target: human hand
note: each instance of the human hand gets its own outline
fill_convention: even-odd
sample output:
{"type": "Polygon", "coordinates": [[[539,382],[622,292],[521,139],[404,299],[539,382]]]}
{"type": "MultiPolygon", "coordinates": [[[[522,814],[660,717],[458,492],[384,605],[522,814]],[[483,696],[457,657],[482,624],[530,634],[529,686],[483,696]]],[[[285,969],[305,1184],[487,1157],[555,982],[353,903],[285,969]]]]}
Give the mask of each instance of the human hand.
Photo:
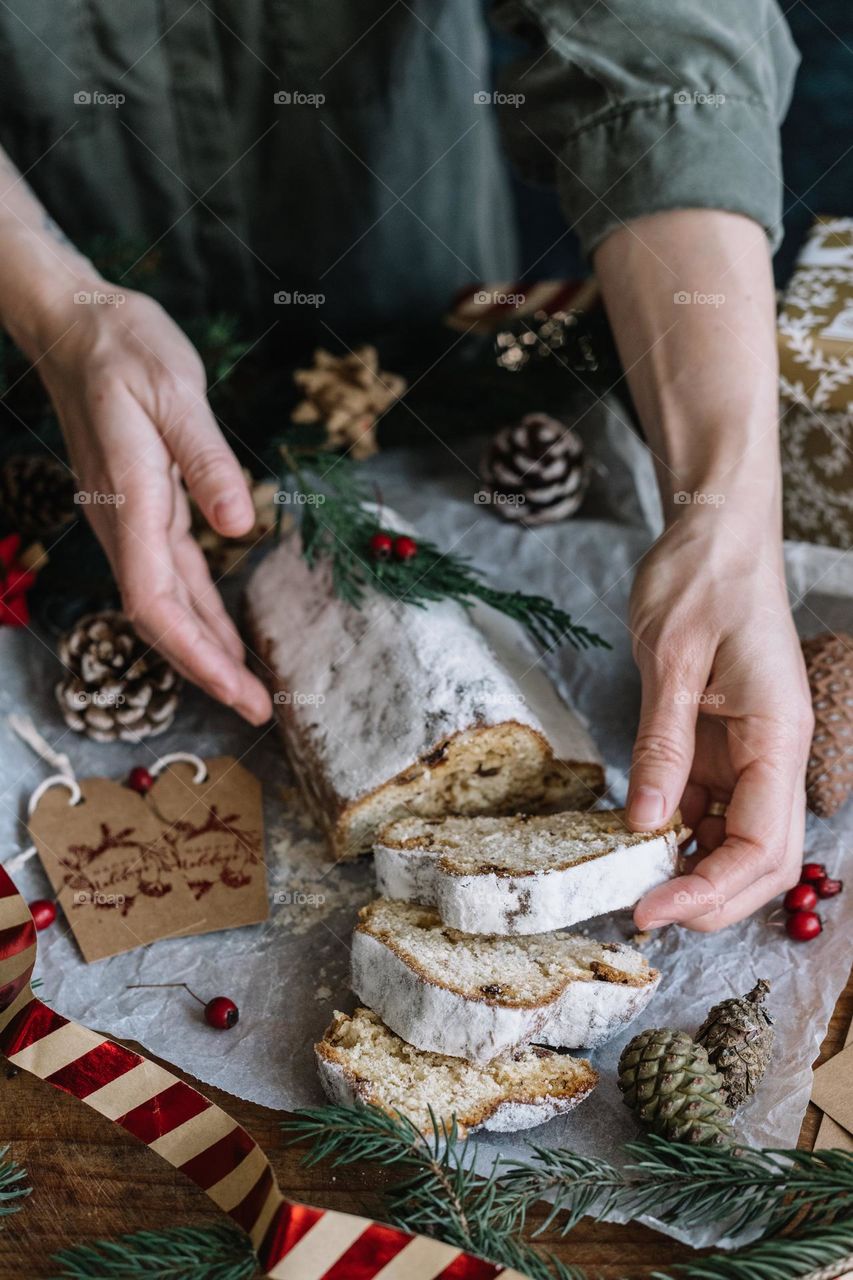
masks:
{"type": "Polygon", "coordinates": [[[805,807],[805,768],[814,720],[800,649],[787,601],[778,535],[758,518],[717,509],[685,508],[643,560],[632,591],[631,618],[635,657],[642,676],[642,712],[634,750],[627,808],[629,824],[638,831],[663,824],[678,806],[697,838],[698,854],[688,873],[653,889],[638,903],[634,919],[641,930],[676,921],[699,931],[714,931],[745,917],[798,880],[802,856],[805,807]],[[708,814],[711,803],[728,806],[725,817],[708,814]]]}
{"type": "MultiPolygon", "coordinates": [[[[37,366],[60,421],[80,491],[91,495],[84,509],[110,561],[121,592],[124,609],[143,638],[161,652],[180,672],[255,725],[271,715],[270,694],[245,666],[243,645],[212,581],[203,554],[190,533],[190,513],[184,484],[218,533],[237,537],[251,529],[255,513],[243,475],[207,404],[204,371],[200,357],[177,326],[154,300],[135,292],[122,292],[123,304],[72,303],[70,290],[66,301],[52,300],[48,312],[40,317],[40,347],[44,354],[37,366]]],[[[77,282],[76,294],[117,293],[115,286],[87,278],[77,282]]]]}

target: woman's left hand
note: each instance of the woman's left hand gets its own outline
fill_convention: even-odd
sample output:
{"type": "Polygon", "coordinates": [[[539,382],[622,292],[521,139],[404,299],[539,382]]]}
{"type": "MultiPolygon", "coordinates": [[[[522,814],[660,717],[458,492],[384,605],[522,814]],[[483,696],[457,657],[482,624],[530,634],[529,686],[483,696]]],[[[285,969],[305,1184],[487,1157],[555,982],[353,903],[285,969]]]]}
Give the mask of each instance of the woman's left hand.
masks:
{"type": "Polygon", "coordinates": [[[764,536],[760,519],[726,510],[723,504],[684,507],[642,562],[632,592],[631,621],[635,655],[642,677],[642,713],[634,750],[628,800],[628,822],[635,830],[655,827],[670,819],[677,805],[696,836],[699,854],[688,873],[652,890],[638,904],[634,918],[641,929],[677,922],[701,931],[714,931],[745,917],[797,881],[802,860],[805,805],[804,775],[814,720],[800,647],[789,609],[777,535],[764,536]],[[725,817],[708,809],[726,805],[725,817]]]}

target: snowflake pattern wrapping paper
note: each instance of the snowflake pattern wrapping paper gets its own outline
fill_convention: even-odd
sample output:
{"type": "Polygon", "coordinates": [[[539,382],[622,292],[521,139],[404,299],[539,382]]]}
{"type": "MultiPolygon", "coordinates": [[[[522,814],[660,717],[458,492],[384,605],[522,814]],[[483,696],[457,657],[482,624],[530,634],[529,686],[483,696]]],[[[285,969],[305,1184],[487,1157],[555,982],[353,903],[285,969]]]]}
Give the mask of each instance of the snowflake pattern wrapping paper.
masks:
{"type": "Polygon", "coordinates": [[[781,405],[781,432],[786,536],[846,548],[853,544],[853,218],[820,218],[815,222],[786,291],[778,323],[781,405]]]}

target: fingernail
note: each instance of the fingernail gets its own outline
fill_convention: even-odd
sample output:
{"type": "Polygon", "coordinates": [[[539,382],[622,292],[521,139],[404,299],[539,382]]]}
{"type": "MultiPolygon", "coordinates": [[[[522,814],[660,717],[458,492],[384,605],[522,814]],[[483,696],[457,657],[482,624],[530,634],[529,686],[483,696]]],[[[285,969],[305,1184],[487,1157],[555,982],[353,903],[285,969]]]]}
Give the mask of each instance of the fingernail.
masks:
{"type": "Polygon", "coordinates": [[[662,792],[654,788],[641,784],[633,794],[628,812],[629,821],[637,825],[646,826],[658,826],[664,821],[665,813],[665,798],[662,792]]]}
{"type": "Polygon", "coordinates": [[[642,927],[644,931],[661,928],[673,922],[665,919],[657,919],[645,923],[642,927]]]}
{"type": "Polygon", "coordinates": [[[213,511],[215,523],[220,526],[230,527],[243,521],[243,505],[235,494],[229,494],[220,498],[215,502],[213,511]]]}

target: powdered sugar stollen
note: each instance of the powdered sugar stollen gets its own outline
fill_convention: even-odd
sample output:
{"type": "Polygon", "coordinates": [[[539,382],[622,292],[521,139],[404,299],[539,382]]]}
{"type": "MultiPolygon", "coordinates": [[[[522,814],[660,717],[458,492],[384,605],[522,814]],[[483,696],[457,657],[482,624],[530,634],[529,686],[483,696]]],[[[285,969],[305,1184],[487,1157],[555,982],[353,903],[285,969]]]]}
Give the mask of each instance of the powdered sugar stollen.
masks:
{"type": "MultiPolygon", "coordinates": [[[[115,778],[167,751],[190,749],[203,756],[233,754],[264,781],[271,919],[263,925],[206,937],[177,938],[86,967],[61,921],[40,935],[37,974],[54,1009],[116,1037],[134,1040],[201,1080],[274,1108],[315,1104],[322,1099],[311,1047],[346,998],[350,940],[358,908],[375,895],[369,862],[332,867],[325,861],[321,842],[299,823],[291,791],[282,796],[282,755],[272,724],[258,732],[189,688],[174,727],[150,744],[102,746],[65,734],[51,695],[57,668],[48,648],[24,631],[1,628],[0,753],[6,803],[0,806],[0,857],[12,857],[22,846],[21,805],[50,769],[6,727],[5,714],[26,710],[53,745],[68,753],[77,777],[106,773],[115,778]],[[193,1001],[175,989],[129,990],[128,983],[185,981],[199,994],[232,996],[241,1008],[240,1023],[225,1035],[205,1026],[193,1001]]],[[[612,642],[614,651],[577,654],[567,648],[549,656],[543,669],[591,722],[608,766],[609,805],[622,802],[639,705],[639,684],[624,623],[633,568],[660,524],[650,460],[617,414],[600,407],[582,422],[588,453],[608,468],[605,483],[597,480],[579,518],[533,533],[508,525],[472,502],[483,439],[454,442],[453,453],[394,451],[368,463],[368,478],[434,542],[469,557],[497,584],[545,593],[612,642]]],[[[533,1132],[535,1142],[614,1159],[637,1130],[615,1087],[615,1065],[626,1038],[646,1025],[676,1025],[694,1032],[712,1003],[747,990],[760,975],[769,979],[777,1035],[772,1069],[739,1121],[747,1141],[772,1146],[794,1145],[811,1088],[811,1066],[850,966],[846,942],[853,933],[853,889],[820,907],[827,927],[813,943],[798,946],[767,924],[768,909],[721,935],[697,935],[675,927],[656,935],[643,952],[664,977],[654,1000],[630,1029],[590,1055],[602,1078],[599,1087],[574,1113],[533,1132]]],[[[853,566],[841,551],[789,543],[785,559],[800,633],[851,629],[853,566]]],[[[849,805],[830,821],[810,820],[805,850],[837,877],[852,877],[853,806],[849,805]]],[[[476,1139],[481,1160],[525,1152],[525,1144],[507,1135],[476,1139]]],[[[14,875],[27,900],[45,896],[49,886],[35,859],[14,875]]],[[[629,940],[634,930],[627,912],[587,927],[595,938],[629,940]]],[[[713,1242],[714,1231],[694,1228],[683,1233],[694,1244],[713,1242]]],[[[241,585],[239,578],[224,584],[235,615],[241,585]]]]}

